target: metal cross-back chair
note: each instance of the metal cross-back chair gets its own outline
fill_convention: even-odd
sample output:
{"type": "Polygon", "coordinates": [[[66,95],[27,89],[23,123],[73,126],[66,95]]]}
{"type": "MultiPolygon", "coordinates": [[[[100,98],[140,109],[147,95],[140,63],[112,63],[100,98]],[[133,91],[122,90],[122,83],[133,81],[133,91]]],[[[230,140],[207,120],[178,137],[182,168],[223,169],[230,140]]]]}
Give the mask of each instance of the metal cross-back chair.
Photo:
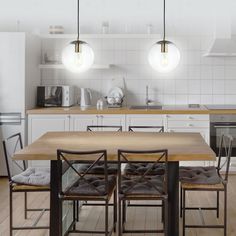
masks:
{"type": "Polygon", "coordinates": [[[224,230],[224,236],[227,236],[227,190],[228,176],[230,164],[231,155],[232,151],[232,144],[233,140],[232,136],[228,135],[222,135],[220,140],[219,147],[219,151],[217,167],[213,166],[205,167],[181,167],[180,170],[181,196],[180,203],[181,204],[180,211],[181,209],[180,215],[183,219],[183,236],[185,235],[186,228],[208,228],[212,229],[216,228],[224,230]],[[216,210],[216,217],[219,218],[219,195],[220,191],[224,193],[224,206],[223,223],[222,225],[216,224],[205,224],[204,219],[202,214],[200,214],[202,223],[197,225],[186,224],[186,210],[199,210],[200,212],[203,210],[216,210]],[[216,192],[216,207],[186,207],[186,191],[211,191],[216,192]],[[224,178],[221,174],[222,170],[224,173],[224,178]],[[223,157],[225,159],[223,162],[223,157]]]}
{"type": "MultiPolygon", "coordinates": [[[[87,126],[87,131],[90,132],[104,132],[111,131],[118,132],[122,132],[122,126],[104,126],[100,125],[102,126],[87,126]]],[[[102,173],[103,173],[104,167],[104,165],[102,161],[101,161],[98,163],[89,170],[89,174],[98,175],[102,173]]],[[[107,167],[108,169],[108,174],[117,174],[118,169],[116,163],[108,163],[107,167]]],[[[88,164],[82,164],[78,166],[78,171],[80,172],[84,172],[84,170],[87,170],[88,166],[88,164]]]]}
{"type": "MultiPolygon", "coordinates": [[[[124,170],[125,174],[134,175],[139,174],[143,172],[145,172],[149,165],[148,163],[144,162],[138,162],[134,164],[133,163],[132,168],[128,163],[126,166],[124,170]]],[[[128,129],[129,132],[137,132],[150,131],[159,133],[163,133],[164,131],[164,127],[162,126],[129,126],[128,129]]],[[[163,169],[160,169],[158,165],[156,165],[155,168],[153,168],[152,172],[149,172],[150,176],[151,175],[159,174],[161,171],[163,174],[163,169]]]]}
{"type": "Polygon", "coordinates": [[[167,187],[168,173],[168,151],[166,150],[118,150],[118,198],[119,220],[119,234],[120,236],[124,233],[165,233],[167,236],[168,218],[168,191],[167,187]],[[134,229],[133,230],[125,228],[126,218],[126,211],[125,202],[130,200],[141,201],[150,201],[159,200],[163,201],[165,207],[164,208],[165,211],[163,215],[164,219],[164,225],[163,229],[142,229],[138,230],[134,229]],[[147,155],[147,161],[149,162],[149,166],[144,172],[140,172],[136,175],[127,175],[122,173],[121,165],[124,164],[135,165],[140,155],[147,155]],[[154,175],[150,175],[154,168],[156,164],[162,165],[164,169],[164,173],[154,175]]]}
{"type": "Polygon", "coordinates": [[[116,176],[108,174],[107,165],[107,150],[83,151],[57,150],[58,170],[60,174],[59,185],[59,196],[61,201],[73,201],[73,221],[66,233],[79,233],[102,234],[106,236],[111,235],[113,230],[116,231],[117,214],[116,216],[117,208],[116,178],[116,176]],[[76,223],[77,220],[76,215],[76,210],[78,211],[76,204],[77,201],[92,201],[103,202],[103,206],[105,207],[105,231],[87,230],[76,230],[76,223]],[[98,175],[93,175],[89,174],[90,171],[99,161],[103,161],[105,167],[102,174],[98,175]],[[63,187],[62,175],[70,168],[74,174],[74,178],[70,179],[71,182],[67,185],[63,187]],[[112,194],[114,198],[113,211],[113,223],[110,229],[108,224],[109,214],[108,210],[109,208],[109,202],[112,196],[112,194]],[[75,167],[75,163],[88,163],[88,168],[83,173],[79,172],[75,167]],[[73,161],[68,158],[68,156],[73,157],[73,161]]]}
{"type": "Polygon", "coordinates": [[[12,159],[15,152],[21,150],[23,146],[21,135],[20,132],[9,137],[3,141],[3,147],[5,158],[8,177],[9,182],[10,198],[9,197],[10,203],[10,236],[13,236],[13,231],[18,230],[49,229],[49,226],[37,226],[41,218],[45,212],[51,209],[45,209],[28,208],[27,203],[28,198],[27,194],[30,192],[50,192],[50,173],[49,169],[45,168],[46,169],[40,168],[28,168],[27,161],[17,161],[12,159]],[[17,193],[24,193],[24,218],[27,219],[28,217],[28,212],[40,211],[41,212],[34,222],[32,226],[13,226],[13,193],[17,193]]]}
{"type": "MultiPolygon", "coordinates": [[[[122,126],[111,126],[105,125],[107,126],[100,125],[94,126],[96,125],[89,125],[91,126],[87,126],[87,131],[90,132],[105,132],[109,131],[118,132],[122,132],[122,126]]],[[[99,162],[91,168],[90,167],[88,175],[89,174],[94,175],[98,175],[103,174],[104,170],[104,163],[101,161],[99,162]]],[[[118,166],[117,163],[110,163],[110,161],[107,165],[108,174],[117,175],[118,170],[118,166]]],[[[77,170],[81,173],[82,173],[88,169],[89,165],[90,164],[79,163],[81,164],[77,165],[77,170]]],[[[98,203],[88,202],[87,201],[82,204],[83,205],[90,205],[88,206],[97,205],[103,205],[102,203],[98,203]]],[[[78,220],[79,219],[79,215],[77,215],[78,220]]],[[[108,205],[113,205],[112,203],[108,205]]]]}
{"type": "MultiPolygon", "coordinates": [[[[144,162],[136,162],[138,163],[133,163],[132,166],[128,164],[125,166],[124,173],[127,175],[138,175],[145,172],[150,166],[150,163],[144,162]]],[[[142,132],[146,131],[150,132],[163,133],[164,131],[164,126],[129,126],[128,129],[128,131],[133,132],[142,132]]],[[[152,170],[153,171],[148,172],[149,175],[157,175],[164,174],[164,169],[162,165],[156,163],[156,164],[152,170]]],[[[127,206],[130,207],[137,207],[135,206],[144,207],[163,207],[163,203],[161,204],[138,204],[132,203],[129,201],[128,200],[127,206]]],[[[162,221],[164,216],[163,217],[164,212],[162,208],[163,215],[162,213],[162,221]]]]}

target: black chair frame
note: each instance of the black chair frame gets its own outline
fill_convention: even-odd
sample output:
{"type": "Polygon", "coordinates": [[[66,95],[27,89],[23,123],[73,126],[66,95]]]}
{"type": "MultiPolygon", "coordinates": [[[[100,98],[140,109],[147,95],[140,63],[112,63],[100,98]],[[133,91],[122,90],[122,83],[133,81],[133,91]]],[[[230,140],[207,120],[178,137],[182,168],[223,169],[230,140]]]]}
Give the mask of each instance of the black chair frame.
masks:
{"type": "MultiPolygon", "coordinates": [[[[3,141],[3,147],[6,164],[9,183],[10,197],[9,196],[10,208],[9,206],[10,214],[10,236],[14,235],[13,234],[13,231],[18,230],[34,230],[45,229],[49,229],[49,226],[37,226],[38,223],[43,215],[46,211],[50,211],[50,209],[42,208],[44,209],[38,208],[28,208],[27,206],[28,198],[27,194],[31,192],[48,192],[50,191],[49,187],[44,186],[46,187],[39,188],[36,186],[27,186],[27,188],[21,187],[23,188],[16,188],[16,186],[25,186],[22,184],[18,184],[13,182],[9,163],[9,159],[12,157],[9,154],[7,146],[8,142],[13,139],[17,139],[14,146],[13,155],[17,150],[18,145],[21,150],[23,146],[22,138],[20,133],[17,133],[13,135],[4,140],[3,141]],[[19,227],[13,226],[13,193],[15,193],[16,192],[20,192],[24,193],[24,218],[27,219],[28,217],[28,212],[41,212],[34,222],[31,226],[19,227]]],[[[27,162],[25,161],[20,161],[22,162],[22,166],[17,162],[13,160],[12,160],[19,169],[19,170],[23,172],[27,169],[27,162]]]]}
{"type": "Polygon", "coordinates": [[[154,131],[159,133],[164,132],[164,126],[129,126],[128,129],[128,131],[136,132],[135,129],[157,129],[157,131],[154,131]]]}
{"type": "Polygon", "coordinates": [[[224,231],[224,236],[227,236],[227,190],[228,176],[230,164],[232,149],[232,144],[233,140],[232,136],[228,135],[222,135],[221,137],[219,151],[218,159],[218,163],[216,169],[219,176],[223,185],[223,188],[210,188],[212,187],[206,188],[208,187],[201,188],[201,187],[193,189],[184,189],[181,184],[180,199],[180,215],[183,219],[183,236],[185,236],[186,227],[187,228],[196,228],[223,229],[224,231]],[[186,224],[186,210],[199,210],[200,212],[203,210],[215,210],[216,212],[216,217],[219,218],[219,198],[220,192],[223,192],[224,196],[224,214],[223,225],[218,225],[220,224],[214,225],[206,225],[202,214],[200,214],[201,218],[202,224],[197,225],[186,224]],[[189,191],[212,191],[216,192],[216,207],[187,207],[186,204],[186,192],[189,191]],[[223,177],[220,172],[225,165],[226,167],[225,172],[223,177]],[[222,157],[225,156],[226,158],[225,162],[222,165],[222,157]]]}
{"type": "Polygon", "coordinates": [[[59,181],[59,196],[61,201],[69,200],[73,201],[73,221],[65,235],[69,235],[69,233],[102,234],[106,236],[110,236],[114,230],[114,232],[116,231],[117,215],[117,197],[116,184],[112,191],[114,200],[113,208],[113,222],[112,227],[108,230],[108,218],[109,202],[112,195],[109,195],[108,182],[107,161],[107,150],[86,151],[80,152],[82,151],[57,150],[58,169],[61,177],[59,181]],[[63,190],[62,187],[62,177],[65,172],[70,168],[72,169],[79,179],[83,179],[87,183],[96,191],[100,193],[99,189],[87,182],[85,176],[92,176],[88,173],[91,168],[99,162],[99,161],[103,161],[105,166],[104,171],[104,177],[106,189],[107,194],[100,196],[92,196],[74,195],[70,195],[66,193],[70,188],[70,186],[63,190]],[[80,230],[76,229],[76,223],[78,220],[78,206],[75,205],[79,201],[90,201],[105,202],[99,206],[105,206],[105,231],[87,230],[80,230]],[[81,162],[91,164],[86,171],[82,173],[78,172],[74,166],[74,164],[80,164],[81,162]],[[81,157],[76,160],[71,161],[67,159],[66,155],[77,157],[81,157]],[[89,160],[88,156],[95,155],[95,154],[100,156],[94,160],[89,160]]]}
{"type": "MultiPolygon", "coordinates": [[[[132,150],[118,150],[118,198],[119,232],[119,236],[123,233],[165,233],[167,236],[168,220],[168,193],[167,189],[168,173],[168,164],[167,166],[168,158],[168,150],[140,150],[136,151],[132,150]],[[148,177],[150,177],[149,173],[154,167],[157,163],[161,164],[161,163],[165,166],[165,171],[164,175],[159,175],[162,176],[164,180],[163,183],[164,188],[164,193],[160,195],[145,195],[139,196],[141,195],[131,195],[125,194],[121,192],[122,178],[121,167],[122,163],[127,163],[131,165],[138,162],[129,159],[128,155],[139,155],[141,154],[148,154],[157,155],[156,160],[148,161],[153,164],[146,172],[139,175],[132,176],[133,179],[135,179],[135,183],[127,190],[131,190],[137,184],[142,180],[145,180],[149,184],[156,188],[153,184],[148,181],[148,177]],[[151,229],[131,230],[125,228],[126,218],[126,209],[125,202],[132,200],[162,200],[164,207],[164,214],[161,215],[164,217],[164,229],[151,229]]],[[[159,205],[152,205],[157,207],[159,205]]],[[[141,206],[138,203],[137,206],[141,206]]]]}
{"type": "Polygon", "coordinates": [[[94,125],[89,125],[91,126],[87,126],[87,131],[95,131],[92,129],[113,129],[118,132],[120,132],[118,131],[122,132],[122,126],[110,126],[106,125],[108,126],[104,125],[96,125],[98,126],[94,125]]]}

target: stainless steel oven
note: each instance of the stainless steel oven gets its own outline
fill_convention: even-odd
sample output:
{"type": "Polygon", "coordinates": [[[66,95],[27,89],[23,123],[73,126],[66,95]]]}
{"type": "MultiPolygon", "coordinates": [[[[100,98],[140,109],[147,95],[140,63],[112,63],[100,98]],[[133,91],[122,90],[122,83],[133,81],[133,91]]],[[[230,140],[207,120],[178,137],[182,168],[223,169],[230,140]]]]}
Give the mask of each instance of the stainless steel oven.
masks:
{"type": "Polygon", "coordinates": [[[210,118],[210,145],[211,147],[215,152],[217,155],[219,151],[219,147],[220,137],[222,134],[229,134],[234,138],[232,152],[232,156],[236,156],[236,115],[211,115],[210,118]]]}

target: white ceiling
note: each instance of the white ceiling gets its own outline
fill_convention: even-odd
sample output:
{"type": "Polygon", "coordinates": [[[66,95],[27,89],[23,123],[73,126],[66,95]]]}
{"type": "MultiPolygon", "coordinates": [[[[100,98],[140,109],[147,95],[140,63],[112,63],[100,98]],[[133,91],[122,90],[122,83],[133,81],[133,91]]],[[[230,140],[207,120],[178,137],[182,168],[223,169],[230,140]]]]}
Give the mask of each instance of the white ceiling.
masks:
{"type": "MultiPolygon", "coordinates": [[[[146,32],[146,25],[151,23],[154,27],[154,31],[160,33],[162,29],[162,12],[163,0],[81,0],[81,31],[85,33],[100,32],[101,28],[102,22],[109,21],[111,32],[123,32],[127,31],[131,33],[137,33],[146,32]]],[[[166,0],[167,10],[167,33],[172,34],[211,34],[215,32],[220,35],[232,28],[232,32],[236,34],[236,0],[166,0]]],[[[77,0],[0,0],[0,31],[12,31],[16,30],[17,21],[20,21],[20,29],[28,31],[39,29],[43,32],[47,32],[49,25],[63,25],[67,32],[73,32],[76,28],[76,6],[77,0]]]]}

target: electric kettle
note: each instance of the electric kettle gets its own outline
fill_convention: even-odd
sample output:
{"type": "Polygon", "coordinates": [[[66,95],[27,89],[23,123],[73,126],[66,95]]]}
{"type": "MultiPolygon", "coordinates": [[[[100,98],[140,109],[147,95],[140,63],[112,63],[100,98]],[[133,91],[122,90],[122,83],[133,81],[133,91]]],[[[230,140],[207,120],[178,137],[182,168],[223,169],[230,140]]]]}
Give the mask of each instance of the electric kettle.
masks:
{"type": "Polygon", "coordinates": [[[81,88],[80,97],[81,95],[80,100],[80,106],[82,107],[86,107],[91,106],[91,102],[92,98],[91,90],[87,88],[81,88]]]}

